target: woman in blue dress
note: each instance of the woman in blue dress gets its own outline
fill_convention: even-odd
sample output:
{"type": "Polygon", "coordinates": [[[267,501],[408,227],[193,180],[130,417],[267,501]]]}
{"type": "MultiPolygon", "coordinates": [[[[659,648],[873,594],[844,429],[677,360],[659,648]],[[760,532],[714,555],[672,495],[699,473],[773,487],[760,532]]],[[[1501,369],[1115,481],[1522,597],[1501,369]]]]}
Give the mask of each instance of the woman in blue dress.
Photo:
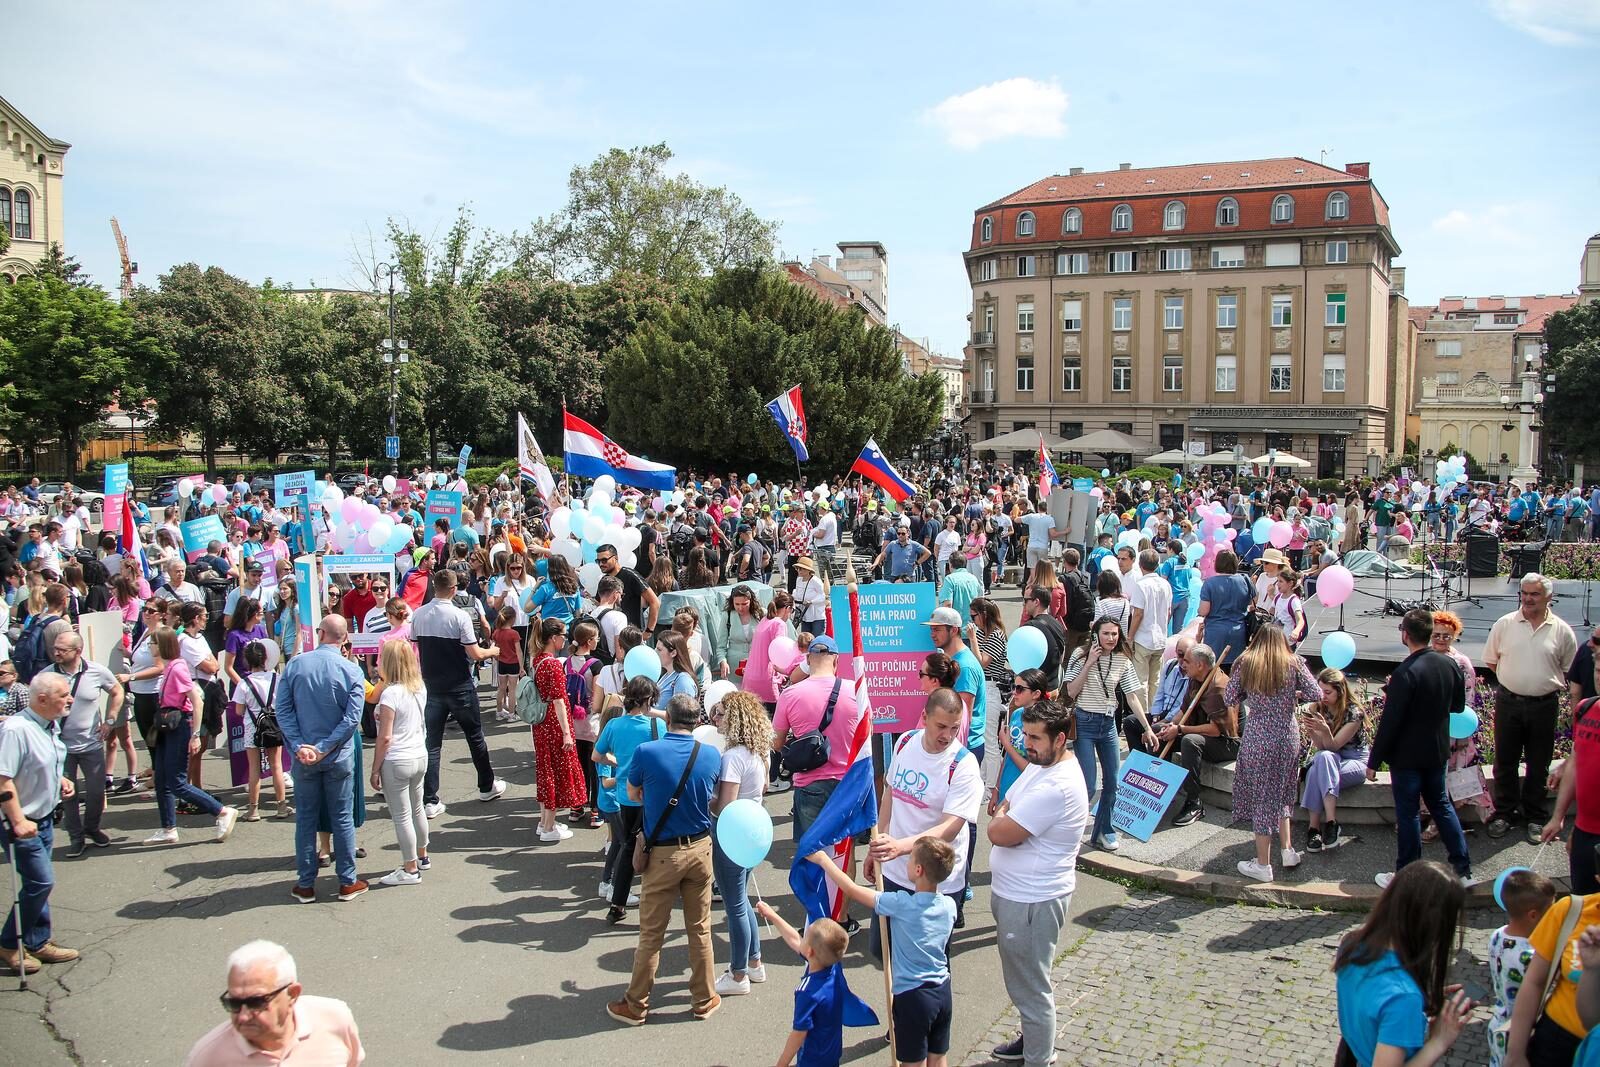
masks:
{"type": "Polygon", "coordinates": [[[1247,579],[1238,573],[1238,559],[1232,551],[1222,550],[1216,556],[1216,573],[1201,584],[1198,611],[1200,626],[1199,639],[1217,654],[1219,665],[1226,668],[1245,650],[1245,614],[1249,610],[1252,598],[1252,589],[1247,579]]]}

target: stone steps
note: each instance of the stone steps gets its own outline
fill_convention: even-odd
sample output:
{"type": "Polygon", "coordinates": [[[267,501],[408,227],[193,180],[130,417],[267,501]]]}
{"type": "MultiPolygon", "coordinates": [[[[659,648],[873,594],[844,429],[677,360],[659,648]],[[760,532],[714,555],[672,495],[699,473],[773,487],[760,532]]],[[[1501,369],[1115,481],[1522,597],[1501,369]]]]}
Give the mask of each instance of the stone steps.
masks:
{"type": "MultiPolygon", "coordinates": [[[[1338,799],[1338,813],[1342,823],[1365,825],[1393,825],[1395,820],[1393,795],[1390,785],[1391,779],[1388,771],[1379,771],[1376,780],[1343,791],[1338,799]]],[[[1232,809],[1232,794],[1236,763],[1202,763],[1201,776],[1203,802],[1208,806],[1228,810],[1232,809]]],[[[1475,805],[1457,809],[1463,823],[1482,822],[1475,805]]],[[[1485,765],[1482,769],[1491,792],[1494,780],[1493,767],[1485,765]]]]}

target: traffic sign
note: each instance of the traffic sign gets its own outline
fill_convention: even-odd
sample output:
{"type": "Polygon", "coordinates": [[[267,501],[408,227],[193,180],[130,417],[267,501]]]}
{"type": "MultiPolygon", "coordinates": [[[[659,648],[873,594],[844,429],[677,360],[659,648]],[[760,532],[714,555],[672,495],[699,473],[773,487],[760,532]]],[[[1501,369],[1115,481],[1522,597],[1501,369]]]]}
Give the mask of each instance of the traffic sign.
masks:
{"type": "Polygon", "coordinates": [[[399,458],[400,440],[399,436],[386,436],[386,458],[395,459],[399,458]]]}

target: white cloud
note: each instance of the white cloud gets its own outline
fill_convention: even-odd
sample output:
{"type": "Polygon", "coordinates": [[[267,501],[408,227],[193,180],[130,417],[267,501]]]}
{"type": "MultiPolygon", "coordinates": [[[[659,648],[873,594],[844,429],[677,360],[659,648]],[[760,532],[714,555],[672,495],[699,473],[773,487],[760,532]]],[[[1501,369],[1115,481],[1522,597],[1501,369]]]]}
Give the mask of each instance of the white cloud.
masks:
{"type": "Polygon", "coordinates": [[[1473,209],[1456,208],[1433,220],[1431,227],[1433,232],[1448,238],[1464,237],[1479,243],[1490,243],[1507,247],[1526,247],[1532,244],[1536,239],[1530,224],[1545,215],[1536,205],[1526,202],[1489,204],[1473,209]]]}
{"type": "Polygon", "coordinates": [[[947,98],[925,113],[924,118],[940,130],[951,145],[962,150],[976,149],[987,142],[1015,137],[1050,139],[1063,136],[1066,130],[1064,116],[1068,106],[1068,96],[1055,81],[1044,82],[1022,76],[993,83],[947,98]]]}
{"type": "Polygon", "coordinates": [[[1600,40],[1600,5],[1593,0],[1490,0],[1490,10],[1501,21],[1547,44],[1562,46],[1580,46],[1600,40]]]}

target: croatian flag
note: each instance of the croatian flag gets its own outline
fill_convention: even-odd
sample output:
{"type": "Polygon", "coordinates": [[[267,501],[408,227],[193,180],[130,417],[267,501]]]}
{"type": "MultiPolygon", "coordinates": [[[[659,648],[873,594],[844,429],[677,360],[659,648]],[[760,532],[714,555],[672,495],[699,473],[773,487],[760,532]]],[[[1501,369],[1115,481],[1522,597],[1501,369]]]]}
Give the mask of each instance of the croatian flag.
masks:
{"type": "MultiPolygon", "coordinates": [[[[864,708],[851,743],[852,760],[844,776],[798,844],[789,876],[789,883],[795,896],[806,907],[808,922],[826,917],[838,920],[844,913],[846,899],[818,866],[805,858],[820,850],[830,849],[836,864],[848,871],[854,836],[876,824],[878,803],[875,791],[871,753],[872,719],[870,711],[864,708]]],[[[858,693],[864,692],[862,679],[858,678],[856,688],[858,693]]]]}
{"type": "Polygon", "coordinates": [[[809,462],[807,424],[802,401],[801,388],[798,384],[767,404],[767,409],[775,419],[800,463],[809,462]]]}
{"type": "Polygon", "coordinates": [[[675,489],[676,469],[668,465],[647,461],[633,456],[588,423],[564,411],[564,459],[566,471],[574,476],[592,479],[605,475],[611,475],[617,483],[665,492],[675,489]]]}
{"type": "Polygon", "coordinates": [[[916,493],[916,487],[900,476],[890,463],[874,439],[869,438],[863,450],[852,466],[851,473],[861,475],[885,490],[896,503],[900,503],[916,493]]]}
{"type": "Polygon", "coordinates": [[[120,529],[121,550],[124,556],[137,559],[140,565],[142,574],[147,580],[151,575],[151,570],[145,550],[139,536],[131,502],[131,496],[124,494],[120,529]]]}
{"type": "Polygon", "coordinates": [[[1039,493],[1041,501],[1048,499],[1050,488],[1060,484],[1056,471],[1046,449],[1042,434],[1040,434],[1039,455],[1040,462],[1039,493]]]}

